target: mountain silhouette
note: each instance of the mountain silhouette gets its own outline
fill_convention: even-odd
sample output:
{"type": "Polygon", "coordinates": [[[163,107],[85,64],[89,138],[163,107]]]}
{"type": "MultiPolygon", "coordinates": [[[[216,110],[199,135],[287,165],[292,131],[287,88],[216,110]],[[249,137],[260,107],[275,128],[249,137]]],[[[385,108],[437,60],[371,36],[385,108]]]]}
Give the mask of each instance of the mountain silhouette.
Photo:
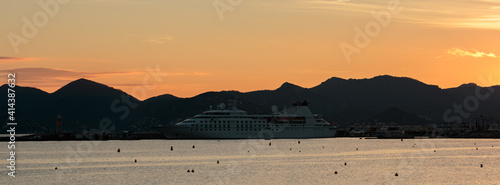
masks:
{"type": "Polygon", "coordinates": [[[373,118],[374,119],[380,122],[389,123],[393,122],[398,123],[404,125],[419,125],[424,124],[429,122],[429,120],[427,120],[414,114],[409,113],[396,107],[391,107],[378,114],[374,115],[373,118]]]}
{"type": "MultiPolygon", "coordinates": [[[[47,93],[40,90],[29,87],[15,86],[16,96],[16,119],[22,120],[22,126],[18,126],[18,130],[22,132],[46,132],[55,128],[55,121],[58,114],[62,115],[63,121],[63,130],[79,132],[83,130],[89,131],[93,129],[98,129],[101,121],[106,118],[114,122],[118,129],[125,129],[122,127],[132,122],[132,114],[129,113],[126,119],[118,119],[125,113],[122,111],[118,111],[116,107],[125,106],[122,102],[122,95],[130,98],[132,102],[140,103],[140,101],[124,92],[96,82],[85,79],[79,79],[64,86],[53,93],[47,93]],[[114,101],[118,101],[113,110],[111,106],[114,101]]],[[[6,114],[1,114],[1,119],[8,119],[6,114]]],[[[2,100],[4,98],[6,103],[6,96],[2,96],[2,100]]],[[[0,89],[8,88],[3,86],[0,89]]]]}
{"type": "MultiPolygon", "coordinates": [[[[99,125],[103,120],[110,120],[116,131],[126,130],[137,131],[151,131],[150,126],[160,124],[172,124],[200,113],[210,108],[215,109],[223,102],[229,108],[228,100],[238,99],[238,108],[251,113],[267,114],[271,113],[271,106],[276,105],[281,110],[299,100],[308,100],[310,108],[314,113],[321,114],[328,122],[335,122],[340,125],[348,125],[354,123],[372,121],[394,122],[399,124],[418,125],[437,123],[443,123],[446,110],[453,110],[454,105],[463,105],[465,100],[469,97],[475,97],[477,91],[482,94],[489,93],[488,98],[478,100],[479,104],[472,110],[464,110],[471,115],[462,118],[463,122],[471,121],[480,116],[497,118],[500,111],[500,86],[486,87],[480,87],[475,84],[465,84],[454,88],[442,89],[434,85],[429,85],[411,78],[383,75],[368,79],[345,79],[333,77],[312,88],[305,88],[286,82],[274,90],[262,90],[242,93],[237,91],[206,92],[190,98],[181,98],[168,94],[157,96],[141,101],[118,89],[86,79],[79,79],[69,83],[53,93],[48,93],[35,88],[16,86],[16,119],[24,124],[18,128],[20,133],[47,132],[55,130],[55,121],[58,114],[62,115],[63,121],[63,130],[74,132],[81,132],[101,129],[99,125]]],[[[0,113],[0,119],[8,120],[7,105],[3,104],[0,113]]],[[[7,85],[1,85],[0,92],[7,93],[7,85]]],[[[0,97],[0,101],[7,102],[7,97],[5,93],[0,97]]],[[[460,115],[452,112],[453,116],[460,115]]]]}
{"type": "Polygon", "coordinates": [[[96,97],[100,98],[107,97],[113,97],[115,96],[123,93],[121,90],[115,89],[106,85],[89,80],[81,78],[81,79],[76,80],[67,84],[56,91],[52,94],[56,97],[61,98],[77,96],[96,97]]]}

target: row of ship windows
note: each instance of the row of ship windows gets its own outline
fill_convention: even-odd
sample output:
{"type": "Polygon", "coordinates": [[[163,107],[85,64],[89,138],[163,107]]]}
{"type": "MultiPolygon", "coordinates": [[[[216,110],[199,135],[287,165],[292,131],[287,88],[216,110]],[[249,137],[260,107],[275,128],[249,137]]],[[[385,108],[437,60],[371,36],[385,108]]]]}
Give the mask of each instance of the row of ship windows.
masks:
{"type": "MultiPolygon", "coordinates": [[[[229,131],[232,129],[189,129],[192,131],[227,131],[225,130],[229,131]]],[[[236,131],[261,131],[264,129],[236,129],[236,131]]],[[[278,131],[278,129],[271,129],[271,131],[278,131]]]]}
{"type": "Polygon", "coordinates": [[[198,123],[196,122],[203,123],[266,123],[266,121],[228,121],[230,120],[226,121],[205,121],[203,120],[199,121],[193,120],[189,120],[191,121],[183,121],[186,123],[198,123]]]}
{"type": "MultiPolygon", "coordinates": [[[[208,128],[217,127],[228,128],[231,126],[227,125],[190,125],[193,127],[203,127],[208,128]]],[[[236,125],[236,128],[244,128],[261,127],[267,127],[267,125],[236,125]]],[[[306,125],[289,125],[292,127],[303,127],[306,125]]],[[[268,125],[271,127],[275,127],[279,126],[283,127],[286,125],[268,125]]]]}

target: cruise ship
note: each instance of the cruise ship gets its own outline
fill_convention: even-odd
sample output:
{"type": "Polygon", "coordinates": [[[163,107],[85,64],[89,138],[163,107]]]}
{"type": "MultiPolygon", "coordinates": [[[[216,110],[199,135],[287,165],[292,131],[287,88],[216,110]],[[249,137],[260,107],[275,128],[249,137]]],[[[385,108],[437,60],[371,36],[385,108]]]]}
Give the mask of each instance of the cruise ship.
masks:
{"type": "Polygon", "coordinates": [[[236,101],[231,108],[225,109],[225,105],[221,104],[217,109],[207,111],[178,123],[174,125],[164,126],[160,125],[152,127],[160,132],[170,139],[272,139],[295,138],[327,138],[334,137],[337,131],[336,126],[331,124],[326,121],[319,115],[313,114],[308,107],[308,101],[294,103],[292,107],[279,112],[276,106],[272,107],[274,113],[266,115],[253,115],[249,114],[245,111],[236,109],[236,101]]]}

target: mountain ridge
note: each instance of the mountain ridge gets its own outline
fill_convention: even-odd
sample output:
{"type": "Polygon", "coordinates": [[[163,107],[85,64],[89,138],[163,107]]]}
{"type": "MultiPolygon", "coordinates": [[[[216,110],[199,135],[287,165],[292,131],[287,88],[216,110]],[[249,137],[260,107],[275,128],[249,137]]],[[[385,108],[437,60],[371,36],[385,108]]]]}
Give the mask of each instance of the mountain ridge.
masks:
{"type": "MultiPolygon", "coordinates": [[[[403,79],[413,81],[423,85],[432,86],[438,88],[442,90],[446,90],[467,87],[493,88],[499,88],[500,85],[487,86],[483,87],[471,82],[472,83],[464,83],[457,87],[441,88],[437,85],[433,85],[424,83],[416,79],[408,77],[400,77],[388,75],[379,75],[371,78],[367,78],[355,79],[351,78],[347,79],[336,77],[332,77],[324,81],[317,85],[310,88],[306,88],[289,82],[285,82],[281,84],[278,88],[274,89],[275,90],[282,88],[287,88],[310,89],[314,89],[321,86],[326,85],[331,85],[331,80],[338,80],[343,82],[360,81],[371,80],[383,78],[396,79],[403,79]]],[[[36,87],[20,86],[16,85],[16,87],[20,87],[31,88],[39,90],[44,92],[48,94],[54,94],[60,93],[61,89],[65,88],[69,85],[84,83],[88,86],[93,84],[104,87],[111,88],[123,92],[122,90],[91,80],[83,78],[79,78],[79,79],[72,81],[51,93],[42,90],[36,87]]],[[[171,94],[163,94],[151,97],[141,101],[145,101],[149,99],[154,98],[160,97],[166,95],[171,96],[177,98],[182,98],[171,94]]],[[[207,91],[191,97],[186,98],[190,98],[209,92],[222,92],[220,91],[207,91]]],[[[7,84],[0,85],[0,89],[7,88],[7,84]]],[[[250,92],[269,91],[273,90],[256,90],[254,91],[248,91],[250,92]]]]}
{"type": "MultiPolygon", "coordinates": [[[[480,87],[475,84],[465,84],[454,88],[442,89],[434,85],[429,85],[411,78],[381,75],[368,79],[345,79],[333,77],[312,88],[306,88],[287,82],[274,90],[263,90],[246,92],[232,91],[214,91],[202,93],[188,98],[182,98],[169,94],[160,95],[141,101],[118,89],[87,79],[78,79],[65,85],[53,93],[49,93],[35,88],[18,86],[16,90],[16,96],[19,100],[17,117],[25,123],[21,130],[28,132],[42,131],[46,132],[54,129],[55,118],[60,113],[63,117],[63,128],[75,132],[82,129],[97,128],[102,119],[110,119],[115,126],[117,130],[149,130],[149,125],[174,123],[197,114],[228,100],[237,99],[241,102],[238,107],[251,113],[267,114],[271,111],[270,106],[275,105],[281,108],[287,106],[298,100],[307,100],[311,102],[310,107],[314,113],[322,114],[327,121],[345,124],[360,122],[372,122],[378,117],[385,121],[404,122],[400,124],[420,124],[439,123],[443,121],[443,113],[448,109],[453,109],[454,104],[463,104],[465,97],[474,96],[477,87],[481,93],[487,93],[490,88],[494,90],[487,100],[481,100],[480,105],[476,110],[469,112],[470,116],[462,120],[469,121],[480,115],[491,116],[497,116],[500,111],[500,86],[480,87]],[[431,121],[419,119],[415,115],[429,117],[431,121]],[[128,97],[130,102],[125,101],[124,97],[128,97]]],[[[7,119],[7,113],[0,111],[0,119],[7,119]]],[[[1,85],[0,92],[6,92],[7,85],[1,85]]],[[[7,95],[0,97],[0,101],[6,100],[7,95]]]]}

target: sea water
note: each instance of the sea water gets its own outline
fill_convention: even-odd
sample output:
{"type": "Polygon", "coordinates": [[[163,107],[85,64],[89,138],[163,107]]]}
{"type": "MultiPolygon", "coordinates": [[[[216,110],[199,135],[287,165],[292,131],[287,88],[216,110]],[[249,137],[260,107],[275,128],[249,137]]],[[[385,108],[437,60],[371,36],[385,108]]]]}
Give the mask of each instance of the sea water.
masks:
{"type": "Polygon", "coordinates": [[[16,146],[16,177],[7,176],[8,171],[6,159],[10,157],[5,146],[1,151],[4,161],[0,184],[472,184],[500,184],[500,139],[390,139],[329,138],[323,139],[238,140],[135,140],[18,142],[16,146]]]}

